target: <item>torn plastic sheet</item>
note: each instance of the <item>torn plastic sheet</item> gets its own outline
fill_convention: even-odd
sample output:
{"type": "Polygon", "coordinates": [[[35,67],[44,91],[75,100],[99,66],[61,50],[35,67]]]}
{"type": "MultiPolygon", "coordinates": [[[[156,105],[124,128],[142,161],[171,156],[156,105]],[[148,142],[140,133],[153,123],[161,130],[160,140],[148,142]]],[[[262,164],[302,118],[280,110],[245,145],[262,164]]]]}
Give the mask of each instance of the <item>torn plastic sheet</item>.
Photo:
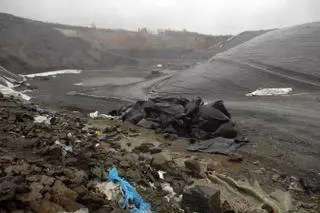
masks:
{"type": "Polygon", "coordinates": [[[14,90],[11,88],[1,85],[0,86],[0,93],[1,93],[5,96],[9,97],[12,96],[16,98],[22,99],[28,101],[32,98],[31,97],[15,90],[14,90]]]}
{"type": "Polygon", "coordinates": [[[240,141],[233,139],[227,139],[219,137],[199,142],[191,145],[187,147],[188,152],[189,151],[197,151],[201,152],[219,154],[228,155],[232,154],[235,150],[247,143],[247,141],[240,141]]]}
{"type": "Polygon", "coordinates": [[[130,209],[130,213],[147,213],[151,212],[151,205],[143,200],[137,191],[128,181],[123,178],[119,177],[117,168],[111,168],[109,171],[108,179],[114,183],[119,184],[123,193],[124,193],[124,198],[122,204],[121,202],[121,207],[124,208],[130,209]],[[135,206],[133,209],[129,203],[129,199],[135,206]]]}
{"type": "Polygon", "coordinates": [[[246,96],[271,96],[282,95],[286,95],[290,93],[294,89],[290,88],[262,88],[250,93],[246,94],[246,96]]]}
{"type": "Polygon", "coordinates": [[[52,71],[46,72],[38,73],[23,75],[26,77],[30,78],[39,77],[52,76],[60,74],[79,74],[83,71],[81,70],[67,69],[65,70],[52,71]]]}

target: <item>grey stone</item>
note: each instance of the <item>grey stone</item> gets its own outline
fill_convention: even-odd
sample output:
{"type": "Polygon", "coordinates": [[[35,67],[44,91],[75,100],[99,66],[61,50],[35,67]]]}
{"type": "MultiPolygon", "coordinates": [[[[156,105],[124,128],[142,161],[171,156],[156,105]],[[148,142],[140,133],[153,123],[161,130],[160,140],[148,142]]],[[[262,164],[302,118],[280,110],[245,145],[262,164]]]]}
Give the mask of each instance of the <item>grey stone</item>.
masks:
{"type": "Polygon", "coordinates": [[[204,169],[202,168],[200,163],[197,160],[193,159],[189,159],[191,160],[186,160],[184,163],[186,168],[190,170],[192,176],[197,178],[201,178],[205,177],[204,169]]]}
{"type": "Polygon", "coordinates": [[[183,194],[181,205],[183,209],[189,209],[193,212],[204,213],[222,213],[220,195],[220,191],[206,186],[194,186],[196,187],[186,190],[183,194]]]}
{"type": "Polygon", "coordinates": [[[163,153],[158,153],[154,155],[153,156],[151,164],[152,166],[153,167],[157,169],[166,170],[168,166],[170,161],[172,161],[172,158],[170,154],[166,152],[161,152],[163,153]]]}

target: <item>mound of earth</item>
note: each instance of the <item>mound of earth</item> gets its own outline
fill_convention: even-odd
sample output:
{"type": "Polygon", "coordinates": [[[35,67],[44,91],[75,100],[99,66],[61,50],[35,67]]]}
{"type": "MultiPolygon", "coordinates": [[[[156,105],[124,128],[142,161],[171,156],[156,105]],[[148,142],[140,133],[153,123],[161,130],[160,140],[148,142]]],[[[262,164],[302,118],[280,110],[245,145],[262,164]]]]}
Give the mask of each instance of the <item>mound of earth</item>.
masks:
{"type": "Polygon", "coordinates": [[[234,119],[239,121],[247,130],[251,129],[251,138],[248,138],[257,146],[252,150],[259,150],[257,154],[277,163],[285,164],[297,172],[297,168],[304,170],[313,170],[320,171],[320,167],[316,163],[319,159],[319,140],[320,136],[317,130],[320,126],[318,113],[320,88],[319,80],[320,52],[320,23],[311,23],[268,32],[223,53],[218,54],[205,63],[199,65],[184,72],[181,72],[154,88],[157,95],[171,95],[198,96],[203,97],[208,101],[223,99],[230,109],[234,119]],[[285,95],[263,97],[247,96],[245,95],[262,88],[284,88],[291,92],[285,95]],[[280,156],[276,158],[270,156],[280,156]]]}
{"type": "Polygon", "coordinates": [[[159,92],[194,94],[196,95],[205,93],[208,97],[217,97],[226,96],[227,98],[241,96],[258,88],[277,87],[292,87],[295,89],[311,89],[318,88],[320,72],[318,68],[320,59],[319,49],[320,37],[320,23],[312,23],[273,31],[266,33],[227,51],[219,54],[210,59],[208,62],[180,74],[165,83],[159,90],[159,92]]]}

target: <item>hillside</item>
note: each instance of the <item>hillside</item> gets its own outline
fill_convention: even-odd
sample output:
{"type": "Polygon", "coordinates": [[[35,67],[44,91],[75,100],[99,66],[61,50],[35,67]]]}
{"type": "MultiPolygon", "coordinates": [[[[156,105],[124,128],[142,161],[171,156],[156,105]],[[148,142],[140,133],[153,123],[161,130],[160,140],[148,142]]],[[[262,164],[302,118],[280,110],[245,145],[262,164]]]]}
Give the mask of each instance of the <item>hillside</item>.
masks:
{"type": "Polygon", "coordinates": [[[144,28],[137,31],[102,29],[47,23],[21,18],[8,14],[0,13],[0,65],[7,69],[17,73],[31,73],[59,69],[71,68],[82,69],[104,69],[108,67],[119,65],[137,65],[141,60],[162,59],[165,61],[176,60],[180,61],[185,60],[191,64],[196,62],[205,60],[217,53],[225,50],[248,40],[261,33],[248,33],[251,35],[243,37],[240,33],[240,39],[236,36],[224,35],[214,36],[185,31],[159,30],[155,33],[144,28]],[[230,43],[230,39],[239,41],[234,43],[230,43]]]}
{"type": "Polygon", "coordinates": [[[91,43],[79,38],[69,38],[64,35],[50,26],[45,24],[20,18],[5,14],[1,14],[0,17],[0,50],[0,64],[9,70],[20,73],[26,73],[35,72],[53,69],[68,68],[97,68],[120,64],[134,64],[138,62],[128,58],[113,55],[103,50],[94,47],[91,43]]]}

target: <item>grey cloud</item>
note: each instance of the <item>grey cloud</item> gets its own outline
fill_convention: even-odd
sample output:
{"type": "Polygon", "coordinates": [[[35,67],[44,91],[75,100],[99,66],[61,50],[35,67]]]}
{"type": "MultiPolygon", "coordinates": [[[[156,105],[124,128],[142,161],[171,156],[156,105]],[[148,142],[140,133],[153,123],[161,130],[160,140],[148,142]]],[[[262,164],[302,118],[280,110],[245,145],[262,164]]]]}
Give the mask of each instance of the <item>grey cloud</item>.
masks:
{"type": "Polygon", "coordinates": [[[107,28],[121,28],[135,30],[140,27],[146,27],[152,29],[162,28],[181,29],[185,28],[191,31],[214,34],[234,34],[246,30],[277,28],[298,24],[320,20],[320,0],[208,0],[100,0],[0,0],[0,11],[9,13],[38,20],[76,25],[89,26],[93,21],[98,27],[107,28]]]}

